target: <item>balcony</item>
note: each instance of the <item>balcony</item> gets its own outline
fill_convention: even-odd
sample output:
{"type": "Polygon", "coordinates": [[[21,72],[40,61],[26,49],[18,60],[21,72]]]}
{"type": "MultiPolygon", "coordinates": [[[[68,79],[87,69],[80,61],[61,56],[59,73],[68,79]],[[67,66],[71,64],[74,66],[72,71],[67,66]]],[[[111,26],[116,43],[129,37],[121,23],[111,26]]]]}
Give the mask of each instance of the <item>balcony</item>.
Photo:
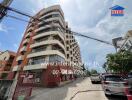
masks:
{"type": "Polygon", "coordinates": [[[45,40],[47,41],[37,42],[33,44],[32,44],[30,48],[33,48],[38,47],[44,45],[54,44],[58,44],[59,46],[65,50],[65,47],[64,46],[60,41],[56,40],[45,40]]]}
{"type": "Polygon", "coordinates": [[[16,65],[18,66],[14,66],[12,70],[13,71],[19,71],[20,70],[20,66],[16,65]]]}
{"type": "Polygon", "coordinates": [[[46,14],[39,18],[41,20],[46,17],[50,15],[52,15],[56,14],[60,15],[60,13],[58,12],[52,12],[47,14],[46,14]]]}
{"type": "Polygon", "coordinates": [[[20,49],[20,52],[25,51],[28,49],[26,48],[28,47],[24,46],[20,49]]]}
{"type": "Polygon", "coordinates": [[[25,39],[23,42],[23,44],[25,44],[29,42],[29,39],[25,39]]]}
{"type": "Polygon", "coordinates": [[[57,31],[48,31],[50,32],[45,32],[34,36],[33,39],[38,39],[38,38],[50,35],[54,34],[52,35],[59,35],[59,36],[63,41],[64,39],[64,33],[57,31]]]}
{"type": "Polygon", "coordinates": [[[24,60],[24,57],[25,56],[21,55],[17,57],[16,61],[23,60],[24,60]]]}
{"type": "Polygon", "coordinates": [[[42,27],[39,27],[39,28],[34,31],[37,32],[38,32],[47,28],[49,28],[53,26],[51,25],[46,25],[42,27]]]}
{"type": "MultiPolygon", "coordinates": [[[[56,21],[59,21],[63,27],[64,25],[65,27],[65,24],[61,18],[59,17],[51,17],[53,18],[46,19],[45,22],[56,21]]],[[[37,24],[40,25],[44,23],[44,22],[41,21],[41,22],[37,24]]]]}
{"type": "Polygon", "coordinates": [[[58,50],[45,50],[47,51],[42,51],[29,54],[27,57],[28,58],[36,57],[46,55],[58,55],[64,58],[65,60],[65,55],[58,50]]]}
{"type": "Polygon", "coordinates": [[[27,32],[29,32],[33,30],[33,27],[29,27],[27,30],[27,32]]]}
{"type": "Polygon", "coordinates": [[[33,65],[30,65],[24,66],[23,70],[31,70],[42,69],[46,69],[47,67],[47,65],[45,64],[37,64],[33,65]]]}
{"type": "Polygon", "coordinates": [[[26,34],[25,37],[26,38],[30,37],[31,32],[30,34],[30,32],[26,34]]]}

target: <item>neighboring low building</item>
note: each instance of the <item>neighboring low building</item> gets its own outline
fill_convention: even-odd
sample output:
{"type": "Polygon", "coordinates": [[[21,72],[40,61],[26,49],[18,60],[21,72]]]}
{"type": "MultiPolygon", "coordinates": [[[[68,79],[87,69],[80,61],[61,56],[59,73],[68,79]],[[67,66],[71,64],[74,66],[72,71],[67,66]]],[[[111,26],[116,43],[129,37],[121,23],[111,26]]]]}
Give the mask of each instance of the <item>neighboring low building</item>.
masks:
{"type": "Polygon", "coordinates": [[[121,49],[119,50],[124,50],[131,51],[132,53],[132,30],[131,30],[127,32],[124,38],[125,41],[124,42],[122,45],[121,49]]]}
{"type": "Polygon", "coordinates": [[[121,37],[117,37],[117,38],[112,39],[113,44],[117,52],[118,50],[119,52],[119,50],[122,45],[124,41],[125,40],[121,37]]]}
{"type": "Polygon", "coordinates": [[[120,51],[124,50],[131,51],[132,53],[132,30],[131,30],[127,32],[124,37],[121,37],[115,38],[111,41],[113,41],[113,45],[114,45],[118,53],[118,51],[120,51]]]}
{"type": "Polygon", "coordinates": [[[6,51],[1,53],[0,56],[0,79],[6,79],[8,75],[8,74],[11,70],[11,67],[16,54],[15,52],[9,51],[8,50],[6,51]]]}
{"type": "Polygon", "coordinates": [[[7,100],[8,95],[9,97],[10,88],[13,82],[13,80],[9,80],[8,77],[8,76],[11,71],[11,67],[14,59],[16,55],[16,53],[11,51],[7,51],[9,50],[2,52],[0,54],[0,100],[7,100]]]}

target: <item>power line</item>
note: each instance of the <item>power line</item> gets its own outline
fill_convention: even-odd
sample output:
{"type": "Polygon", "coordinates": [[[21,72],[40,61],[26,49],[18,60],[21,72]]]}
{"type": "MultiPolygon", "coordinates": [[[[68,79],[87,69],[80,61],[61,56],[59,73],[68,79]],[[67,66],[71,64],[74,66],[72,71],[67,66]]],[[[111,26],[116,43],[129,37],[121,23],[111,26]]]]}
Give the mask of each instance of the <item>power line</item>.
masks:
{"type": "Polygon", "coordinates": [[[2,6],[1,5],[3,5],[7,7],[9,7],[13,0],[3,0],[1,3],[0,8],[0,23],[4,17],[7,13],[7,8],[6,8],[2,6]]]}
{"type": "Polygon", "coordinates": [[[27,20],[20,18],[10,15],[6,15],[6,17],[8,17],[18,20],[23,21],[28,23],[32,23],[27,20]]]}
{"type": "MultiPolygon", "coordinates": [[[[28,14],[13,8],[6,6],[5,6],[1,4],[0,5],[0,6],[4,7],[9,10],[19,14],[30,18],[36,20],[41,21],[45,23],[45,21],[37,18],[35,18],[32,16],[28,14]]],[[[65,31],[68,31],[74,34],[75,35],[87,38],[98,41],[99,42],[107,44],[113,46],[112,44],[107,41],[102,40],[92,37],[78,33],[79,32],[76,32],[63,28],[65,31]]],[[[14,16],[9,16],[8,14],[8,17],[11,17],[15,19],[27,22],[30,22],[25,20],[24,19],[18,18],[14,16]]]]}
{"type": "Polygon", "coordinates": [[[106,44],[114,46],[112,44],[106,41],[105,41],[95,38],[85,35],[75,32],[71,31],[73,34],[79,36],[87,38],[101,42],[106,44]]]}

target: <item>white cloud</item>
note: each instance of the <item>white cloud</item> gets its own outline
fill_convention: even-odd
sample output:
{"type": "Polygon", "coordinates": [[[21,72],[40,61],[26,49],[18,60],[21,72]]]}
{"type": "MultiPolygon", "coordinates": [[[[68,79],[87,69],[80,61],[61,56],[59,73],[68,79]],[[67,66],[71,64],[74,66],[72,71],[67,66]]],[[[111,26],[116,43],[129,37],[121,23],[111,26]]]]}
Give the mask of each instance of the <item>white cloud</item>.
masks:
{"type": "MultiPolygon", "coordinates": [[[[27,0],[29,1],[26,1],[27,6],[29,6],[31,10],[34,14],[43,8],[50,6],[54,4],[60,4],[64,12],[65,16],[65,18],[68,22],[72,30],[83,33],[83,34],[97,38],[107,41],[111,42],[112,38],[124,35],[125,33],[126,32],[131,29],[132,25],[131,24],[132,16],[131,12],[132,6],[131,8],[132,1],[130,0],[126,2],[127,1],[107,0],[35,0],[37,1],[31,0],[27,0]],[[110,14],[110,10],[109,8],[117,4],[122,6],[125,7],[125,16],[123,17],[111,17],[110,14]]],[[[100,63],[101,65],[105,61],[105,57],[107,53],[115,52],[113,47],[98,42],[93,40],[87,39],[80,37],[76,37],[79,42],[81,49],[83,61],[88,62],[92,61],[96,61],[100,63]]]]}
{"type": "Polygon", "coordinates": [[[34,14],[35,14],[42,9],[55,4],[59,4],[58,3],[59,0],[35,0],[37,1],[31,0],[26,1],[32,6],[32,10],[31,8],[32,11],[30,11],[34,14]]]}
{"type": "Polygon", "coordinates": [[[7,27],[2,24],[0,24],[0,31],[8,33],[6,32],[8,32],[7,27]]]}
{"type": "MultiPolygon", "coordinates": [[[[131,8],[132,1],[127,2],[123,1],[107,0],[104,1],[94,0],[89,1],[85,0],[60,0],[60,3],[64,11],[64,12],[66,19],[70,24],[72,30],[83,33],[83,34],[97,38],[107,41],[112,42],[112,38],[118,37],[119,36],[123,36],[127,31],[131,29],[132,25],[131,24],[132,17],[131,12],[132,6],[131,8]],[[125,7],[125,16],[123,17],[111,17],[110,14],[110,9],[108,8],[118,4],[125,7]]],[[[105,58],[106,54],[110,53],[115,52],[115,49],[113,47],[100,43],[98,43],[95,41],[79,37],[77,37],[77,41],[78,40],[81,47],[82,55],[84,57],[82,57],[85,62],[92,61],[94,61],[93,60],[98,62],[102,65],[105,60],[105,58]]]]}
{"type": "Polygon", "coordinates": [[[14,30],[14,28],[12,27],[8,27],[2,23],[0,23],[0,31],[5,33],[8,34],[10,30],[14,30]]]}

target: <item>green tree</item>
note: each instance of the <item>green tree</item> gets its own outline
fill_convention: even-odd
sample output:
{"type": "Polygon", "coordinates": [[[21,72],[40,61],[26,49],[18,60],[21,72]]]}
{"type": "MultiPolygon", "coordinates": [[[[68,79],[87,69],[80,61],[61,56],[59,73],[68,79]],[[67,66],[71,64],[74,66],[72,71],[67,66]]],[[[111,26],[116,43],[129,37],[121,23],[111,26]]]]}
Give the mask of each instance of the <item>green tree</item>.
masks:
{"type": "Polygon", "coordinates": [[[93,69],[90,71],[90,74],[97,74],[98,73],[97,70],[93,69]]]}
{"type": "Polygon", "coordinates": [[[120,52],[113,54],[108,54],[106,58],[107,58],[107,63],[106,61],[107,66],[107,70],[110,70],[114,72],[125,73],[130,72],[132,69],[132,53],[128,51],[122,51],[124,52],[120,52]]]}
{"type": "Polygon", "coordinates": [[[106,73],[108,71],[108,67],[106,61],[103,65],[103,67],[106,73]]]}

